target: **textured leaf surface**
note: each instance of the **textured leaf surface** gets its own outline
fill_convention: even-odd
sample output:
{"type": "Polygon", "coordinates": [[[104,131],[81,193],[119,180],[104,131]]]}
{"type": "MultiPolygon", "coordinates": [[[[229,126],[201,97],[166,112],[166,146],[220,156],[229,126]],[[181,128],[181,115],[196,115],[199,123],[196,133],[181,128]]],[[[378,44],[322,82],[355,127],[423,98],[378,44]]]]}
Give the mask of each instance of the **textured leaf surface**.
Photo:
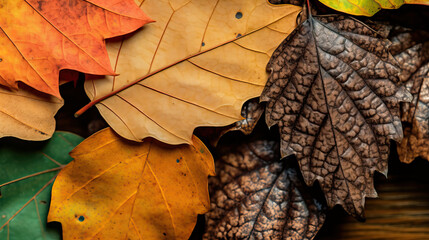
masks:
{"type": "Polygon", "coordinates": [[[340,0],[342,1],[334,0],[321,0],[319,1],[331,8],[335,9],[335,10],[355,15],[372,16],[380,10],[383,9],[396,9],[405,4],[414,4],[429,5],[429,0],[363,0],[359,1],[353,0],[340,0]]]}
{"type": "Polygon", "coordinates": [[[0,203],[0,239],[5,240],[22,240],[26,239],[39,240],[48,240],[61,239],[61,235],[58,231],[46,227],[46,222],[50,200],[51,190],[52,184],[58,172],[68,163],[72,160],[68,153],[78,144],[84,139],[72,133],[56,132],[50,140],[45,142],[30,142],[18,141],[14,139],[4,139],[0,140],[0,188],[1,192],[0,203]]]}
{"type": "Polygon", "coordinates": [[[255,98],[249,100],[243,105],[241,114],[244,119],[228,126],[222,127],[211,127],[201,128],[196,130],[196,134],[204,139],[208,140],[212,146],[216,146],[221,137],[227,133],[231,131],[240,131],[246,135],[251,134],[253,130],[256,126],[259,120],[263,114],[265,109],[265,105],[263,103],[259,103],[259,98],[255,98]]]}
{"type": "Polygon", "coordinates": [[[392,52],[399,63],[401,70],[400,79],[405,85],[407,89],[413,96],[412,103],[401,103],[402,111],[402,120],[404,123],[404,139],[398,147],[398,152],[402,162],[409,163],[419,156],[429,160],[429,33],[423,32],[412,31],[408,29],[398,29],[399,33],[392,38],[392,52]]]}
{"type": "Polygon", "coordinates": [[[63,101],[54,97],[33,90],[28,87],[24,87],[18,90],[9,89],[0,86],[0,138],[2,137],[11,136],[27,140],[45,140],[51,137],[55,130],[55,121],[54,116],[59,109],[63,106],[63,101]]]}
{"type": "Polygon", "coordinates": [[[192,131],[199,126],[225,126],[242,119],[240,115],[242,104],[248,99],[259,96],[268,77],[264,67],[268,61],[271,54],[278,45],[295,27],[296,17],[301,8],[290,5],[273,5],[264,0],[249,1],[245,0],[196,0],[184,1],[147,0],[141,4],[141,8],[155,19],[157,23],[149,24],[131,38],[121,41],[111,42],[107,45],[111,62],[116,62],[115,69],[119,76],[87,81],[84,87],[93,104],[102,100],[97,106],[102,115],[113,129],[122,136],[131,140],[140,141],[148,136],[170,144],[191,143],[192,131]]]}
{"type": "Polygon", "coordinates": [[[264,113],[265,105],[260,103],[259,102],[259,98],[255,98],[257,99],[252,99],[247,102],[243,105],[242,111],[241,115],[245,118],[243,120],[236,122],[232,128],[227,131],[230,131],[238,130],[240,131],[247,135],[251,134],[257,123],[263,114],[264,113]]]}
{"type": "Polygon", "coordinates": [[[267,67],[272,73],[261,97],[262,101],[267,101],[266,120],[268,126],[279,125],[281,137],[281,156],[296,154],[305,181],[310,184],[318,180],[324,192],[329,206],[340,204],[353,216],[363,216],[364,196],[375,197],[376,192],[373,186],[373,174],[375,170],[386,173],[390,138],[399,142],[402,138],[402,130],[399,115],[399,101],[404,100],[410,101],[411,97],[400,84],[397,76],[399,69],[394,65],[395,61],[387,50],[389,41],[378,38],[377,33],[356,20],[340,16],[333,16],[322,18],[310,18],[297,28],[279,47],[274,53],[267,67]]]}
{"type": "Polygon", "coordinates": [[[53,187],[52,202],[48,220],[62,222],[64,240],[75,239],[188,239],[196,223],[197,215],[204,213],[209,210],[209,199],[207,185],[207,176],[214,174],[213,158],[207,148],[194,136],[194,145],[169,146],[147,139],[142,143],[132,143],[117,136],[111,129],[107,128],[91,136],[72,151],[71,155],[75,160],[61,171],[53,187]]]}
{"type": "Polygon", "coordinates": [[[287,166],[287,162],[280,159],[278,145],[275,141],[261,140],[253,140],[241,144],[237,147],[221,154],[221,158],[216,161],[217,176],[210,178],[211,198],[211,210],[207,215],[207,231],[203,238],[207,239],[274,239],[311,239],[315,236],[325,219],[325,206],[311,194],[294,168],[287,166]]]}
{"type": "Polygon", "coordinates": [[[132,0],[71,0],[67,1],[59,0],[6,0],[1,2],[0,9],[0,65],[0,84],[6,86],[17,88],[17,83],[22,82],[38,90],[60,98],[58,86],[59,82],[58,76],[61,69],[70,69],[93,74],[115,74],[110,65],[105,45],[104,39],[128,33],[135,30],[151,20],[139,9],[132,0]]]}

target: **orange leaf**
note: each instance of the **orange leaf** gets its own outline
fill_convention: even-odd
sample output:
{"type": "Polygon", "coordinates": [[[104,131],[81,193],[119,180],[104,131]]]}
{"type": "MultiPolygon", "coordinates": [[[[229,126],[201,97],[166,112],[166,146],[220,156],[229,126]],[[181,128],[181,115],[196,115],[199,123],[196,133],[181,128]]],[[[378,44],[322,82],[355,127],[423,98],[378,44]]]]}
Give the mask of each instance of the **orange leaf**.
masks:
{"type": "Polygon", "coordinates": [[[57,0],[5,0],[0,3],[0,65],[0,84],[10,87],[17,88],[17,82],[22,82],[38,90],[60,98],[58,86],[58,77],[60,69],[71,69],[92,74],[109,75],[114,74],[109,62],[104,39],[122,35],[133,31],[152,21],[138,7],[132,0],[71,0],[67,1],[57,0]]]}
{"type": "Polygon", "coordinates": [[[174,146],[166,145],[150,139],[145,139],[143,143],[135,143],[122,139],[109,128],[95,134],[80,144],[70,154],[75,160],[63,169],[58,176],[53,186],[51,206],[47,221],[60,221],[63,226],[63,236],[65,240],[74,239],[188,239],[195,225],[197,215],[209,211],[209,199],[207,185],[207,175],[214,175],[214,163],[211,154],[201,141],[193,136],[194,145],[186,145],[174,146]]]}

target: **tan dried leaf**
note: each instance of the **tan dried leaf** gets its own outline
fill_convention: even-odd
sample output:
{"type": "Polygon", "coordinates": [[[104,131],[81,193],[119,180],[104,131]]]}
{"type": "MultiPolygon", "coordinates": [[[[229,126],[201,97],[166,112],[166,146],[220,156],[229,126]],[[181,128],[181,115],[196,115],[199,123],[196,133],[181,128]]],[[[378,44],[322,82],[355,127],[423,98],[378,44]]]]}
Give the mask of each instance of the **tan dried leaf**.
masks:
{"type": "Polygon", "coordinates": [[[38,92],[22,84],[18,90],[6,88],[0,86],[0,137],[12,136],[26,140],[45,140],[51,137],[55,130],[55,121],[54,117],[56,113],[63,105],[63,100],[43,93],[38,92]]]}
{"type": "Polygon", "coordinates": [[[401,103],[402,119],[404,123],[404,139],[398,147],[398,153],[401,161],[407,163],[412,162],[415,158],[420,156],[429,160],[429,32],[423,32],[413,31],[409,29],[395,29],[399,32],[392,37],[392,52],[399,63],[401,70],[400,79],[405,85],[407,89],[413,96],[412,103],[401,103]]]}
{"type": "Polygon", "coordinates": [[[386,174],[390,138],[399,142],[402,138],[402,130],[399,115],[399,101],[410,101],[411,95],[400,84],[395,60],[388,51],[390,42],[379,37],[377,33],[364,24],[352,18],[337,15],[324,17],[311,17],[298,27],[279,47],[274,53],[267,68],[273,72],[261,97],[262,101],[267,101],[266,120],[268,126],[279,125],[281,137],[281,155],[285,156],[296,154],[305,181],[309,185],[318,180],[324,192],[328,205],[332,207],[337,204],[342,205],[347,212],[357,217],[363,217],[363,209],[365,197],[377,197],[376,191],[373,186],[373,175],[375,170],[386,174]]]}
{"type": "Polygon", "coordinates": [[[278,45],[296,26],[296,16],[302,8],[291,5],[273,5],[264,0],[249,1],[245,0],[146,0],[141,3],[141,9],[157,21],[147,25],[130,38],[108,43],[108,50],[111,61],[116,62],[115,69],[119,76],[87,81],[84,87],[93,104],[98,102],[97,107],[110,126],[120,135],[130,140],[139,141],[147,137],[153,137],[161,141],[171,144],[191,143],[192,133],[197,126],[225,126],[241,120],[241,107],[246,100],[259,96],[268,77],[265,68],[271,54],[278,45]]]}
{"type": "Polygon", "coordinates": [[[217,176],[210,178],[211,198],[211,211],[206,214],[207,231],[203,239],[270,239],[274,240],[285,239],[313,239],[325,220],[325,206],[311,194],[294,168],[289,166],[286,161],[280,159],[278,143],[266,140],[256,140],[243,143],[229,151],[222,153],[220,158],[216,161],[217,176]]]}

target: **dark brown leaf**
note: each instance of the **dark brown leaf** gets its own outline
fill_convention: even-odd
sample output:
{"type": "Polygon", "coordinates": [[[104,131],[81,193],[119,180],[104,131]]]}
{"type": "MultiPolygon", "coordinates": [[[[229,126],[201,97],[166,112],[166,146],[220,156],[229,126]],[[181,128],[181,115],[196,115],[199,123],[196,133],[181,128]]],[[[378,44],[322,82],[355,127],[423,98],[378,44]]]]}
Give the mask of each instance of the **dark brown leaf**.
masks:
{"type": "Polygon", "coordinates": [[[206,215],[207,231],[203,239],[270,239],[274,240],[283,239],[312,239],[323,223],[325,218],[325,206],[311,195],[295,169],[287,166],[286,161],[281,161],[278,151],[278,144],[272,141],[260,140],[246,143],[223,154],[221,158],[216,161],[217,176],[210,179],[211,197],[211,211],[206,215]]]}
{"type": "Polygon", "coordinates": [[[319,181],[329,206],[342,205],[347,212],[357,217],[363,217],[363,209],[365,197],[376,197],[377,194],[373,186],[373,175],[375,170],[386,174],[389,149],[389,139],[399,141],[403,138],[399,110],[399,101],[411,101],[411,96],[400,84],[396,62],[388,50],[390,42],[379,37],[378,33],[357,20],[339,15],[325,17],[311,17],[298,27],[279,47],[274,53],[267,67],[272,73],[262,94],[261,99],[268,102],[266,110],[266,121],[269,127],[278,124],[281,136],[281,157],[296,154],[304,179],[310,186],[315,180],[319,181]]]}
{"type": "Polygon", "coordinates": [[[242,113],[241,114],[245,119],[242,120],[235,123],[235,126],[230,130],[239,130],[243,132],[243,133],[247,135],[251,133],[259,120],[263,113],[265,108],[264,104],[259,103],[259,98],[255,98],[250,100],[246,102],[242,109],[242,113]]]}
{"type": "Polygon", "coordinates": [[[228,132],[233,131],[240,131],[247,135],[251,134],[263,113],[265,108],[265,104],[259,102],[259,98],[255,98],[247,101],[242,107],[241,114],[244,119],[228,126],[222,127],[206,127],[197,129],[196,134],[201,137],[208,140],[212,146],[216,146],[221,137],[228,132]]]}
{"type": "Polygon", "coordinates": [[[429,160],[429,32],[423,32],[413,31],[409,29],[397,29],[397,33],[392,38],[392,52],[399,63],[401,68],[400,80],[404,83],[407,89],[413,96],[412,103],[401,103],[402,119],[404,123],[404,139],[398,147],[398,153],[402,162],[408,163],[412,162],[415,158],[420,156],[429,160]]]}

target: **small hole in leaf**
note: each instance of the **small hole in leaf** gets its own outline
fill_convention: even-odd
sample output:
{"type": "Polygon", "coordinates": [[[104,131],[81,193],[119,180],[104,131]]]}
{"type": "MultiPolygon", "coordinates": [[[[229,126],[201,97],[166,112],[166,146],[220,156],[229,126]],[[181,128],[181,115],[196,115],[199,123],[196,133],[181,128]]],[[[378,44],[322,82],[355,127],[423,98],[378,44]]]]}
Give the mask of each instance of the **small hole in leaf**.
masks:
{"type": "Polygon", "coordinates": [[[202,42],[201,46],[202,44],[203,48],[205,46],[205,42],[202,42]]]}
{"type": "Polygon", "coordinates": [[[84,216],[81,216],[77,219],[81,222],[83,222],[85,220],[84,216]]]}
{"type": "Polygon", "coordinates": [[[239,34],[238,33],[237,38],[239,38],[243,35],[239,34]]]}
{"type": "Polygon", "coordinates": [[[166,236],[166,233],[163,233],[164,236],[166,236]]]}
{"type": "Polygon", "coordinates": [[[235,16],[237,19],[241,19],[243,16],[242,12],[238,11],[240,12],[237,12],[235,16]]]}
{"type": "Polygon", "coordinates": [[[40,201],[41,204],[47,204],[47,201],[41,200],[43,201],[40,201]]]}
{"type": "Polygon", "coordinates": [[[176,162],[179,163],[181,161],[178,159],[176,159],[176,162]]]}

